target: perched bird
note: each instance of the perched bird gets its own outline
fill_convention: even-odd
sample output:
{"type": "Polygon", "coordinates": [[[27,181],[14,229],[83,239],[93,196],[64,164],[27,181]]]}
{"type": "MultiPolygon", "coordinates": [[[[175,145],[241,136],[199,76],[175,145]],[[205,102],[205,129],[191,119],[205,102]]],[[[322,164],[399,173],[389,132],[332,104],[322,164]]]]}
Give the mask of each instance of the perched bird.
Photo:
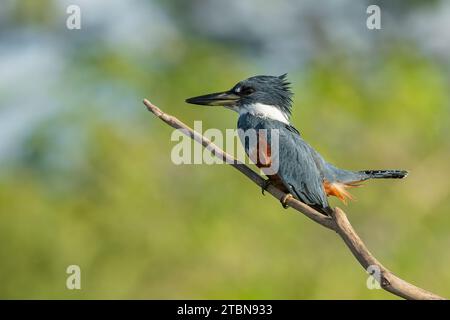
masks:
{"type": "MultiPolygon", "coordinates": [[[[221,106],[236,111],[239,115],[237,127],[244,132],[251,130],[270,132],[274,129],[278,132],[277,168],[276,172],[265,173],[268,177],[262,193],[271,184],[286,192],[287,196],[280,201],[286,209],[286,202],[289,197],[294,197],[326,215],[330,214],[332,210],[329,205],[327,196],[335,196],[346,203],[347,199],[353,199],[347,188],[358,186],[361,182],[369,179],[390,178],[398,179],[406,177],[408,172],[404,170],[373,170],[353,171],[341,169],[325,161],[321,155],[308,144],[290,122],[292,106],[292,94],[286,74],[279,76],[269,76],[263,75],[251,77],[239,82],[231,90],[199,96],[187,99],[186,102],[192,104],[214,106],[221,106]]],[[[260,168],[264,168],[271,164],[274,156],[271,146],[272,134],[258,136],[256,148],[240,138],[246,152],[250,156],[256,152],[264,156],[257,158],[256,165],[260,168]]]]}

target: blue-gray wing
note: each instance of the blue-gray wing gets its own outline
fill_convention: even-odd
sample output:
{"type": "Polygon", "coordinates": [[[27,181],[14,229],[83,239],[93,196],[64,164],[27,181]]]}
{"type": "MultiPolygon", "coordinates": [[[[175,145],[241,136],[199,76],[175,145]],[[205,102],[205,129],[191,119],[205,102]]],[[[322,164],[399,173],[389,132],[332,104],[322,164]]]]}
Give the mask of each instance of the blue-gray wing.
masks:
{"type": "MultiPolygon", "coordinates": [[[[277,177],[288,191],[297,198],[303,202],[314,207],[327,208],[328,203],[323,184],[324,178],[322,172],[323,160],[317,152],[302,139],[299,132],[293,127],[277,121],[272,121],[253,116],[249,114],[245,114],[240,116],[237,127],[247,133],[252,130],[260,131],[261,129],[266,130],[267,138],[266,144],[270,147],[272,166],[277,177]],[[278,134],[273,134],[272,129],[275,129],[278,134]]],[[[247,140],[240,138],[248,155],[254,153],[255,147],[252,148],[247,140]]]]}
{"type": "MultiPolygon", "coordinates": [[[[315,151],[304,141],[296,131],[291,130],[287,127],[281,127],[279,130],[279,153],[278,157],[279,161],[278,176],[289,190],[291,190],[292,194],[302,201],[309,205],[318,206],[324,208],[328,207],[328,203],[323,184],[324,177],[317,162],[315,151]]],[[[272,152],[272,157],[275,156],[275,152],[272,152]]]]}

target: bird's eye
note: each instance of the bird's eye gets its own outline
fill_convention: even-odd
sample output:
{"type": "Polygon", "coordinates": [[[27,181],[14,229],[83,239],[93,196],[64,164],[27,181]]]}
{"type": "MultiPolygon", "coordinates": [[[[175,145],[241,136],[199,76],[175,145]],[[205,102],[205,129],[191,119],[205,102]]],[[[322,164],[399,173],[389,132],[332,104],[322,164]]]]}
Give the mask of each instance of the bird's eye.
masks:
{"type": "Polygon", "coordinates": [[[246,87],[241,87],[240,92],[240,94],[246,96],[251,94],[256,91],[255,90],[255,89],[251,87],[248,87],[244,86],[246,87]]]}

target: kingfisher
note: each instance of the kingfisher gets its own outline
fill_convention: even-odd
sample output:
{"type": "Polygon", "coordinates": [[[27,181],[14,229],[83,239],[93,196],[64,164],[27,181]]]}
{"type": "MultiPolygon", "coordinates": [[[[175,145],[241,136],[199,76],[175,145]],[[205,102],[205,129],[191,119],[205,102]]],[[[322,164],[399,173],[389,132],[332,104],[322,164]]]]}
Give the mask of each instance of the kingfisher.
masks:
{"type": "Polygon", "coordinates": [[[325,215],[333,213],[328,201],[328,196],[334,196],[346,203],[353,198],[347,189],[359,186],[364,181],[370,179],[402,179],[409,173],[405,170],[366,170],[356,171],[341,169],[328,162],[312,147],[303,139],[299,131],[291,124],[292,100],[293,95],[290,84],[287,79],[287,73],[280,76],[257,75],[246,79],[239,82],[229,90],[186,99],[187,103],[199,105],[214,106],[221,106],[239,113],[237,128],[245,134],[239,135],[247,155],[253,160],[255,151],[259,156],[254,162],[261,169],[267,168],[271,163],[275,153],[271,150],[273,134],[266,134],[276,129],[278,141],[277,160],[277,170],[265,174],[268,178],[262,188],[262,193],[271,184],[287,194],[280,201],[284,208],[288,199],[293,197],[305,203],[325,215]],[[243,136],[250,130],[260,132],[264,131],[265,135],[257,135],[256,145],[252,146],[243,136]]]}

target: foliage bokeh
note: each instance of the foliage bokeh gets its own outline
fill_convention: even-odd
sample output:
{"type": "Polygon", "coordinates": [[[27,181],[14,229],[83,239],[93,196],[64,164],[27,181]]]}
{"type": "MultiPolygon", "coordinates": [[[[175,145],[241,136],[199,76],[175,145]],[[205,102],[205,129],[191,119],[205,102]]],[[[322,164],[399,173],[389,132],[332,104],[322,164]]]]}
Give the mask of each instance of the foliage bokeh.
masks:
{"type": "MultiPolygon", "coordinates": [[[[260,190],[236,171],[224,165],[174,165],[170,159],[172,130],[150,115],[140,101],[145,97],[189,124],[202,119],[204,128],[235,128],[237,116],[226,110],[185,105],[185,97],[226,89],[242,78],[255,74],[288,72],[295,93],[293,121],[305,138],[327,158],[339,166],[356,169],[405,168],[412,172],[405,181],[375,181],[353,191],[357,199],[346,208],[350,219],[373,253],[390,269],[411,282],[445,296],[450,294],[450,216],[449,63],[444,57],[422,50],[418,44],[398,32],[389,34],[389,22],[383,31],[389,35],[383,38],[367,30],[362,31],[367,42],[372,43],[369,51],[350,50],[327,36],[313,55],[298,56],[299,65],[276,60],[279,52],[267,52],[252,31],[235,36],[201,32],[193,21],[202,18],[203,1],[129,2],[142,15],[149,14],[148,21],[124,36],[126,46],[115,39],[120,32],[104,34],[95,24],[96,15],[89,16],[89,1],[79,1],[88,25],[77,32],[65,29],[65,1],[11,1],[0,18],[3,55],[30,54],[31,58],[0,67],[13,76],[0,82],[0,110],[3,119],[0,178],[0,298],[154,298],[341,299],[394,298],[381,290],[367,290],[366,275],[337,236],[292,211],[285,211],[272,197],[261,197],[260,190]],[[67,265],[78,264],[82,271],[82,290],[66,290],[67,265]],[[7,126],[23,118],[30,122],[20,127],[20,134],[7,135],[7,126]],[[56,48],[59,55],[55,58],[47,48],[56,48]],[[155,23],[152,10],[159,9],[155,23]]],[[[408,6],[385,6],[389,14],[401,16],[405,12],[428,12],[442,3],[417,1],[408,6]]],[[[120,20],[130,13],[122,9],[117,17],[109,10],[121,1],[101,2],[100,14],[120,20]]],[[[318,1],[315,10],[319,10],[330,2],[318,1]]],[[[262,11],[271,9],[252,1],[262,11]]]]}

